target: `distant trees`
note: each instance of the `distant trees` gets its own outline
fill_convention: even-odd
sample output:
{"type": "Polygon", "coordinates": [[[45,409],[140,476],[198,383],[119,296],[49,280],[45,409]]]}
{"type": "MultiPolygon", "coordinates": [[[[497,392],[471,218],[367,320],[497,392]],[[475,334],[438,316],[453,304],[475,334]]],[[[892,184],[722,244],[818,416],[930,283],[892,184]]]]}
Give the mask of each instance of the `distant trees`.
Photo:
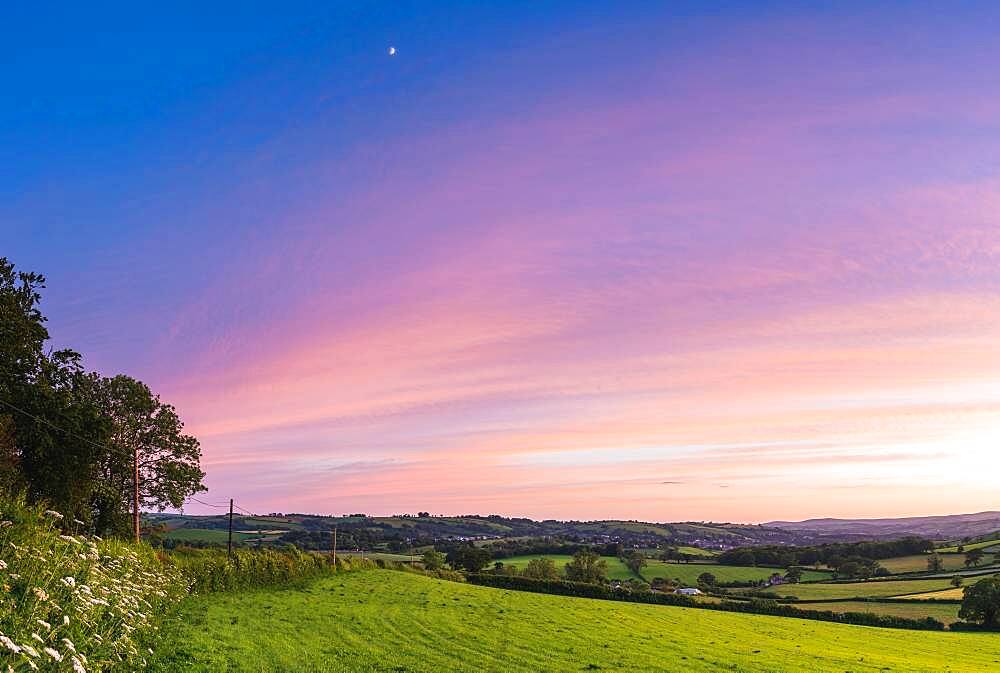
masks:
{"type": "Polygon", "coordinates": [[[964,562],[966,567],[979,566],[985,555],[982,549],[973,549],[965,553],[965,560],[964,562]]]}
{"type": "Polygon", "coordinates": [[[556,580],[560,578],[560,573],[554,562],[551,558],[536,558],[530,560],[525,568],[521,571],[521,575],[529,578],[543,580],[556,580]]]}
{"type": "Polygon", "coordinates": [[[799,568],[794,566],[788,568],[785,575],[786,580],[791,583],[798,583],[801,579],[803,575],[803,571],[799,568]]]}
{"type": "Polygon", "coordinates": [[[434,571],[443,568],[446,559],[445,555],[432,548],[424,552],[422,559],[422,563],[425,569],[434,571]]]}
{"type": "Polygon", "coordinates": [[[180,507],[187,496],[203,489],[198,440],[181,433],[183,425],[173,408],[161,402],[145,385],[127,377],[104,378],[84,371],[80,355],[74,351],[46,349],[49,336],[39,305],[46,279],[36,273],[20,272],[5,258],[0,258],[0,485],[10,490],[23,490],[33,502],[42,502],[101,534],[125,534],[136,529],[137,510],[141,507],[180,507]],[[138,508],[134,497],[138,480],[138,508]]]}
{"type": "Polygon", "coordinates": [[[697,583],[701,586],[708,587],[715,587],[717,583],[717,579],[715,575],[709,572],[704,572],[699,575],[697,579],[697,583]]]}
{"type": "Polygon", "coordinates": [[[1000,578],[992,577],[977,582],[973,585],[966,588],[961,608],[959,612],[959,617],[964,620],[979,623],[989,627],[1000,626],[1000,578]]]}
{"type": "Polygon", "coordinates": [[[927,568],[929,572],[939,572],[943,570],[944,566],[943,562],[939,554],[935,553],[928,557],[927,562],[927,568]]]}
{"type": "Polygon", "coordinates": [[[960,576],[956,576],[951,579],[950,583],[953,587],[958,588],[962,586],[964,582],[963,578],[960,576]]]}
{"type": "Polygon", "coordinates": [[[648,565],[648,562],[645,556],[640,551],[632,549],[626,552],[622,555],[622,559],[627,567],[638,576],[642,569],[648,565]]]}
{"type": "Polygon", "coordinates": [[[573,558],[565,567],[565,573],[568,580],[580,582],[602,583],[607,581],[607,562],[591,550],[582,550],[574,554],[573,558]]]}
{"type": "MultiPolygon", "coordinates": [[[[870,572],[870,576],[878,572],[877,565],[873,566],[869,562],[895,557],[927,553],[933,550],[933,542],[922,538],[909,537],[896,540],[877,542],[839,543],[800,547],[774,545],[737,548],[723,552],[717,558],[717,562],[724,565],[788,567],[794,565],[812,565],[821,563],[836,569],[838,565],[850,562],[858,563],[863,567],[859,570],[870,572]]],[[[859,568],[852,566],[839,574],[843,576],[859,568]]]]}
{"type": "Polygon", "coordinates": [[[456,570],[463,570],[474,573],[479,572],[488,565],[492,558],[491,554],[487,551],[481,548],[470,544],[454,548],[449,551],[446,558],[449,565],[456,570]]]}

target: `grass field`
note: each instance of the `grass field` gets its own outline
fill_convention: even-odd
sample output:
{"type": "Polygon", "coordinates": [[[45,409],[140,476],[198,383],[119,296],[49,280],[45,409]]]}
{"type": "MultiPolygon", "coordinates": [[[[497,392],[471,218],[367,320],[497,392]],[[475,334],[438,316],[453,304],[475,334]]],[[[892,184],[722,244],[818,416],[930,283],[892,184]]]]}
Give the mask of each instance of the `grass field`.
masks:
{"type": "MultiPolygon", "coordinates": [[[[881,560],[878,560],[879,564],[893,574],[919,572],[927,572],[927,562],[931,555],[914,555],[881,560]]],[[[939,553],[938,555],[943,565],[943,570],[947,571],[964,569],[964,554],[949,554],[939,553]]]]}
{"type": "MultiPolygon", "coordinates": [[[[647,566],[642,569],[641,574],[648,582],[657,577],[672,579],[679,579],[682,583],[693,585],[697,583],[698,576],[706,572],[713,574],[719,582],[746,581],[766,579],[777,570],[769,568],[728,566],[706,563],[668,563],[650,560],[647,566]]],[[[526,555],[502,560],[504,564],[522,568],[533,558],[551,558],[557,567],[561,568],[573,558],[568,555],[526,555]]],[[[610,579],[625,580],[636,577],[618,557],[603,557],[608,564],[608,575],[610,579]]],[[[830,578],[830,573],[826,572],[808,570],[803,573],[803,580],[821,580],[830,578]]]]}
{"type": "Polygon", "coordinates": [[[431,673],[440,671],[526,673],[541,671],[564,673],[585,670],[707,672],[719,670],[753,672],[873,673],[886,670],[914,673],[987,671],[1000,663],[1000,637],[990,634],[940,633],[891,630],[783,618],[550,596],[459,584],[394,571],[363,571],[321,580],[304,588],[202,596],[188,599],[179,617],[166,627],[164,644],[149,670],[159,673],[224,671],[274,673],[279,671],[431,673]]]}
{"type": "Polygon", "coordinates": [[[801,609],[808,610],[843,612],[863,612],[917,619],[928,617],[932,617],[946,624],[950,624],[958,621],[959,604],[935,604],[915,602],[911,604],[856,601],[852,602],[813,603],[796,606],[801,609]]]}
{"type": "Polygon", "coordinates": [[[976,549],[981,549],[985,551],[1000,551],[1000,538],[986,541],[961,545],[954,545],[937,549],[936,551],[940,553],[960,553],[957,547],[962,546],[964,553],[976,549]],[[996,549],[991,548],[996,547],[996,549]]]}
{"type": "Polygon", "coordinates": [[[950,581],[946,579],[926,579],[924,580],[883,580],[866,582],[838,583],[791,584],[773,588],[770,590],[783,596],[793,596],[801,599],[812,600],[877,597],[890,597],[927,592],[950,588],[950,581]]]}
{"type": "MultiPolygon", "coordinates": [[[[528,555],[501,559],[504,564],[520,568],[525,567],[529,561],[535,558],[547,558],[552,559],[558,569],[562,569],[568,562],[572,560],[572,556],[568,555],[528,555]]],[[[608,575],[610,579],[626,580],[638,577],[617,557],[601,557],[607,562],[608,568],[608,575]]]]}
{"type": "Polygon", "coordinates": [[[716,552],[695,547],[687,546],[681,546],[676,548],[678,552],[694,556],[700,556],[708,558],[716,556],[716,552]]]}
{"type": "MultiPolygon", "coordinates": [[[[677,579],[686,584],[696,584],[698,576],[706,572],[713,574],[719,582],[750,581],[768,579],[774,572],[784,572],[770,568],[730,566],[711,564],[695,564],[669,563],[650,561],[648,565],[642,569],[642,575],[648,580],[658,577],[677,579]]],[[[831,573],[812,570],[803,571],[803,581],[830,580],[831,573]]]]}
{"type": "Polygon", "coordinates": [[[960,600],[964,598],[965,587],[947,589],[942,591],[918,593],[899,596],[898,598],[916,600],[937,599],[960,600]]]}
{"type": "MultiPolygon", "coordinates": [[[[220,529],[206,529],[180,528],[165,532],[164,537],[179,541],[188,542],[208,542],[224,544],[228,541],[228,531],[220,529]]],[[[262,536],[255,533],[241,533],[234,530],[233,537],[234,542],[239,542],[249,539],[254,539],[262,536]]]]}

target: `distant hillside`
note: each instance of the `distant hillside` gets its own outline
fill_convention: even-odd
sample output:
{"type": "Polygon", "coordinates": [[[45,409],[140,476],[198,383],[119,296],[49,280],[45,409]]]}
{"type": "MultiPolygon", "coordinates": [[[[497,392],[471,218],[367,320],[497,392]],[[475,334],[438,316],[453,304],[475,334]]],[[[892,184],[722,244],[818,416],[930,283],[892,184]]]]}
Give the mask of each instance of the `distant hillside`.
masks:
{"type": "MultiPolygon", "coordinates": [[[[548,538],[571,542],[588,543],[618,542],[640,546],[687,545],[708,549],[724,549],[755,544],[794,544],[803,540],[797,532],[755,525],[703,522],[655,523],[613,520],[587,522],[526,519],[471,515],[455,517],[435,516],[404,516],[382,517],[353,516],[335,517],[300,514],[282,514],[263,516],[234,516],[235,541],[241,543],[291,543],[310,548],[330,543],[333,527],[338,527],[338,546],[373,547],[387,545],[401,547],[440,541],[469,540],[483,543],[493,540],[516,538],[548,538]]],[[[149,514],[146,519],[165,528],[164,537],[186,543],[222,543],[227,539],[228,516],[198,516],[167,514],[149,514]]]]}
{"type": "Polygon", "coordinates": [[[894,538],[914,535],[937,540],[958,540],[986,535],[1000,530],[1000,511],[990,511],[972,514],[895,518],[867,519],[838,519],[834,518],[814,519],[796,522],[776,521],[763,524],[766,528],[776,528],[804,535],[882,538],[894,538]]]}

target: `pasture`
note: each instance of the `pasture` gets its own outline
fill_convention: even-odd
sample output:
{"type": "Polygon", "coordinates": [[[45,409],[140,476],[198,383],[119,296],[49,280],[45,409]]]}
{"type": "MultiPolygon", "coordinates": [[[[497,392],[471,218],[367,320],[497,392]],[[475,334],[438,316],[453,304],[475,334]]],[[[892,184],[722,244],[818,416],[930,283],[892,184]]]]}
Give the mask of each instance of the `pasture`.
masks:
{"type": "Polygon", "coordinates": [[[940,553],[963,553],[977,549],[981,549],[985,552],[1000,552],[1000,539],[990,540],[965,544],[958,544],[940,548],[935,551],[940,553]],[[962,552],[959,552],[960,545],[962,548],[962,552]]]}
{"type": "Polygon", "coordinates": [[[852,601],[847,602],[813,603],[796,605],[799,609],[821,611],[870,613],[916,619],[932,617],[946,624],[951,624],[958,621],[958,612],[961,607],[957,604],[944,604],[924,603],[916,601],[908,604],[904,603],[884,603],[868,601],[852,601]]]}
{"type": "Polygon", "coordinates": [[[949,579],[918,579],[914,580],[882,580],[863,582],[833,583],[790,584],[772,588],[769,590],[782,596],[791,596],[805,600],[824,600],[831,599],[892,597],[947,589],[951,587],[949,579]]]}
{"type": "Polygon", "coordinates": [[[915,600],[926,600],[930,599],[945,600],[962,600],[964,597],[965,587],[953,588],[937,591],[903,595],[897,598],[915,600]]]}
{"type": "MultiPolygon", "coordinates": [[[[222,544],[226,544],[228,540],[228,531],[223,529],[211,529],[179,528],[165,532],[163,537],[182,542],[204,542],[222,544]]],[[[248,539],[256,539],[262,537],[259,533],[246,533],[234,531],[233,536],[234,544],[239,543],[248,539]]]]}
{"type": "Polygon", "coordinates": [[[873,673],[886,670],[926,673],[948,670],[955,673],[993,670],[1000,662],[1000,639],[994,635],[881,629],[787,618],[551,596],[459,584],[401,572],[372,570],[341,574],[300,588],[197,596],[188,599],[178,617],[165,627],[163,645],[148,670],[160,673],[313,671],[319,673],[394,671],[412,673],[444,671],[526,673],[540,671],[563,673],[591,670],[686,672],[705,673],[723,670],[758,672],[873,673]]]}
{"type": "MultiPolygon", "coordinates": [[[[924,572],[928,571],[927,563],[931,555],[922,555],[915,555],[879,560],[879,564],[891,573],[895,574],[924,572]]],[[[961,570],[965,568],[964,562],[965,558],[963,554],[951,554],[939,553],[938,558],[942,561],[943,571],[961,570]]]]}
{"type": "MultiPolygon", "coordinates": [[[[649,560],[648,565],[641,569],[641,577],[648,581],[656,578],[677,579],[683,584],[696,585],[698,576],[706,572],[713,574],[719,582],[734,582],[757,581],[766,579],[779,570],[770,568],[735,566],[726,566],[709,563],[678,563],[649,560]]],[[[504,564],[522,568],[533,558],[550,558],[560,570],[573,558],[568,555],[525,555],[501,560],[504,564]]],[[[610,579],[625,580],[638,577],[617,557],[603,557],[608,565],[608,575],[610,579]]],[[[819,581],[831,578],[830,572],[807,570],[803,574],[803,581],[819,581]]]]}

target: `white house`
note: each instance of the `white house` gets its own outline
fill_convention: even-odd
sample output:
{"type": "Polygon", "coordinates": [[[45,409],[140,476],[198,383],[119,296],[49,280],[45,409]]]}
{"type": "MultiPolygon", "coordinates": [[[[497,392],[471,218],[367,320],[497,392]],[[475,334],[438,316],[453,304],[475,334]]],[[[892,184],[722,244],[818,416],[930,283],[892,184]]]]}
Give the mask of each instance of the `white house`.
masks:
{"type": "Polygon", "coordinates": [[[686,587],[684,588],[679,588],[674,591],[674,594],[690,596],[701,595],[702,593],[699,589],[686,587]]]}

